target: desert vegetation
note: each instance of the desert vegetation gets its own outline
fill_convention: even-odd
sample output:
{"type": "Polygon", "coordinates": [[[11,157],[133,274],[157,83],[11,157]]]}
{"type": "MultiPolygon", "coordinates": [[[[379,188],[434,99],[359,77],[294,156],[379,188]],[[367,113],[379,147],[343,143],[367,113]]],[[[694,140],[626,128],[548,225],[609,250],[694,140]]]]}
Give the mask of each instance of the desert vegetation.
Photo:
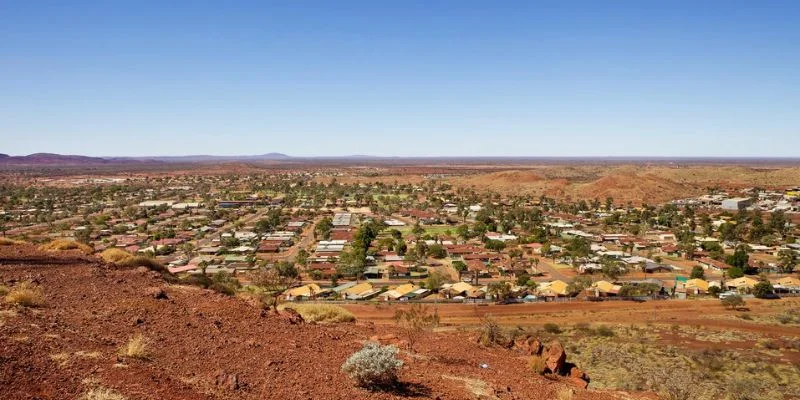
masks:
{"type": "Polygon", "coordinates": [[[90,254],[95,251],[89,246],[83,243],[77,241],[64,239],[56,239],[40,246],[40,249],[46,251],[62,251],[77,250],[85,254],[90,254]]]}
{"type": "Polygon", "coordinates": [[[138,333],[130,338],[119,350],[120,356],[133,359],[145,360],[150,357],[149,349],[150,343],[148,339],[141,333],[138,333]]]}
{"type": "Polygon", "coordinates": [[[403,361],[397,358],[398,350],[395,346],[388,345],[384,346],[374,342],[366,342],[363,347],[348,358],[342,366],[342,371],[346,373],[358,386],[375,389],[385,388],[389,388],[396,384],[398,380],[398,374],[403,365],[403,361]]]}
{"type": "Polygon", "coordinates": [[[19,283],[10,289],[4,289],[0,291],[8,291],[5,295],[5,300],[7,303],[24,307],[39,307],[43,306],[45,302],[45,298],[43,289],[29,281],[19,283]]]}
{"type": "Polygon", "coordinates": [[[280,310],[291,308],[298,312],[306,322],[326,324],[327,323],[343,323],[355,321],[355,316],[350,312],[340,306],[328,304],[306,303],[298,303],[294,304],[283,304],[277,307],[280,310]]]}

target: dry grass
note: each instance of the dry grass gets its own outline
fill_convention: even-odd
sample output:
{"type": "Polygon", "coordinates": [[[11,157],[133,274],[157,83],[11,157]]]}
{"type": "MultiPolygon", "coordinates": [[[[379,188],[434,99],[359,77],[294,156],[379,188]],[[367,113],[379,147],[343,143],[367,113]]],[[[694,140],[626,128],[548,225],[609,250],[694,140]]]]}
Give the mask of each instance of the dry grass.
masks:
{"type": "Polygon", "coordinates": [[[4,298],[7,303],[13,304],[25,307],[39,307],[43,305],[45,300],[43,290],[39,287],[29,282],[23,282],[12,288],[4,298]]]}
{"type": "Polygon", "coordinates": [[[121,266],[128,268],[145,267],[153,271],[166,272],[167,270],[163,265],[156,260],[152,258],[144,256],[133,256],[116,263],[121,266]]]}
{"type": "Polygon", "coordinates": [[[99,256],[105,261],[111,263],[118,263],[123,262],[133,256],[129,253],[123,250],[115,248],[110,248],[103,251],[99,256]]]}
{"type": "Polygon", "coordinates": [[[78,250],[86,254],[91,254],[95,251],[93,248],[87,245],[73,240],[65,239],[57,239],[47,243],[40,246],[39,245],[39,249],[45,251],[59,251],[78,250]]]}
{"type": "Polygon", "coordinates": [[[528,364],[530,370],[534,373],[538,375],[543,375],[545,371],[546,367],[544,357],[537,355],[535,355],[530,357],[528,364]]]}
{"type": "Polygon", "coordinates": [[[5,296],[10,290],[7,286],[1,285],[0,286],[0,296],[5,296]]]}
{"type": "Polygon", "coordinates": [[[562,388],[556,392],[556,396],[555,399],[558,400],[572,400],[574,396],[574,392],[573,389],[569,388],[562,388]]]}
{"type": "Polygon", "coordinates": [[[0,237],[0,246],[8,246],[15,245],[24,244],[25,242],[12,239],[4,237],[0,237]]]}
{"type": "Polygon", "coordinates": [[[347,310],[337,305],[308,303],[310,304],[296,303],[294,304],[285,304],[278,307],[280,311],[286,308],[291,308],[298,312],[307,322],[322,323],[338,323],[351,322],[355,321],[355,316],[347,310]]]}
{"type": "Polygon", "coordinates": [[[140,333],[138,333],[132,338],[119,350],[119,354],[124,357],[144,360],[149,357],[148,349],[149,343],[145,337],[140,333]]]}
{"type": "Polygon", "coordinates": [[[98,386],[92,388],[79,398],[79,400],[127,400],[124,396],[107,388],[98,386]]]}

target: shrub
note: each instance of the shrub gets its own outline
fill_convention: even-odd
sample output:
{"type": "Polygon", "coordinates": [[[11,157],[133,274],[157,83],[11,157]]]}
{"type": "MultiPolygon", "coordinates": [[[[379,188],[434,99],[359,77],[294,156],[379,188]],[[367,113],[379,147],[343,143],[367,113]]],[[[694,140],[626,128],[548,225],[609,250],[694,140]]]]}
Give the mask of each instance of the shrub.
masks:
{"type": "Polygon", "coordinates": [[[78,250],[86,254],[90,254],[94,252],[93,248],[83,243],[78,242],[73,240],[63,239],[57,239],[47,243],[40,246],[39,245],[39,249],[45,251],[59,251],[78,250]]]}
{"type": "Polygon", "coordinates": [[[793,316],[787,313],[783,313],[776,316],[776,320],[780,323],[783,324],[787,324],[793,322],[794,319],[793,316]]]}
{"type": "Polygon", "coordinates": [[[120,348],[119,353],[121,356],[130,358],[139,359],[143,359],[143,360],[148,358],[148,352],[147,350],[149,343],[141,333],[138,333],[128,341],[124,346],[120,348]]]}
{"type": "Polygon", "coordinates": [[[7,286],[1,285],[0,286],[0,296],[5,296],[10,290],[7,286]]]}
{"type": "Polygon", "coordinates": [[[117,265],[127,268],[145,267],[151,270],[161,272],[167,272],[167,269],[159,262],[156,259],[145,256],[132,256],[117,263],[117,265]]]}
{"type": "Polygon", "coordinates": [[[110,248],[103,251],[99,256],[105,261],[111,263],[119,263],[124,261],[134,256],[123,250],[116,248],[110,248]]]}
{"type": "Polygon", "coordinates": [[[81,396],[78,400],[127,400],[124,396],[109,389],[101,387],[94,387],[81,396]]]}
{"type": "Polygon", "coordinates": [[[18,305],[25,307],[41,307],[44,303],[44,294],[41,288],[29,282],[22,282],[10,290],[6,295],[5,299],[7,303],[18,305]]]}
{"type": "Polygon", "coordinates": [[[597,327],[595,331],[598,336],[605,337],[611,337],[615,336],[615,332],[610,328],[606,326],[602,325],[601,325],[597,327]]]}
{"type": "Polygon", "coordinates": [[[569,388],[561,388],[556,394],[556,400],[572,400],[574,397],[574,393],[573,389],[569,388]]]}
{"type": "Polygon", "coordinates": [[[727,308],[734,309],[734,310],[745,305],[745,301],[741,296],[737,295],[733,295],[721,299],[721,303],[727,308]]]}
{"type": "Polygon", "coordinates": [[[211,284],[207,287],[210,289],[229,296],[232,296],[236,294],[236,292],[241,286],[240,282],[234,277],[230,274],[224,271],[220,271],[215,274],[211,279],[211,284]]]}
{"type": "Polygon", "coordinates": [[[528,364],[530,370],[534,373],[538,375],[543,375],[546,369],[545,361],[543,357],[539,355],[535,355],[530,358],[528,364]]]}
{"type": "Polygon", "coordinates": [[[481,318],[481,334],[479,338],[479,343],[484,346],[490,346],[496,344],[503,346],[507,345],[508,341],[502,329],[493,317],[489,314],[488,314],[481,318]]]}
{"type": "Polygon", "coordinates": [[[0,246],[7,246],[23,244],[25,242],[15,240],[8,238],[4,237],[0,237],[0,246]]]}
{"type": "Polygon", "coordinates": [[[360,350],[356,352],[347,359],[341,368],[349,377],[355,381],[358,386],[367,387],[380,387],[391,386],[397,382],[397,375],[403,364],[402,360],[397,359],[398,350],[394,345],[382,346],[378,343],[368,342],[360,350]]]}
{"type": "Polygon", "coordinates": [[[352,313],[340,306],[327,304],[316,304],[310,303],[308,304],[299,303],[288,305],[281,305],[278,309],[292,308],[300,314],[306,322],[325,323],[338,323],[353,322],[356,318],[352,313]]]}
{"type": "Polygon", "coordinates": [[[396,310],[394,318],[399,327],[405,334],[409,345],[409,349],[413,351],[413,346],[419,335],[426,331],[431,330],[438,325],[440,320],[438,312],[435,308],[431,311],[430,307],[416,303],[405,309],[400,309],[396,310]]]}
{"type": "Polygon", "coordinates": [[[544,331],[548,333],[554,334],[558,334],[562,332],[559,326],[553,323],[545,323],[543,327],[544,331]]]}

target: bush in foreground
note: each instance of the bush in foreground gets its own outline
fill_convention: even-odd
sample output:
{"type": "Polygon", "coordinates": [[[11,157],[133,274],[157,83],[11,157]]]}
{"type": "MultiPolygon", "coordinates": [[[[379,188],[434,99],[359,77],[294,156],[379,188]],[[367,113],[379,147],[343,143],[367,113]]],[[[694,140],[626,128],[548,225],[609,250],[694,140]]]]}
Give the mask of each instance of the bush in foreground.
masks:
{"type": "Polygon", "coordinates": [[[161,272],[166,272],[167,270],[161,263],[154,259],[146,256],[132,256],[117,263],[119,266],[128,268],[145,267],[151,270],[161,272]]]}
{"type": "Polygon", "coordinates": [[[353,322],[356,318],[352,313],[340,306],[327,304],[317,304],[311,303],[307,304],[301,303],[286,305],[281,305],[278,309],[292,308],[300,314],[306,322],[321,323],[340,323],[353,322]]]}
{"type": "Polygon", "coordinates": [[[40,246],[39,245],[39,249],[45,251],[59,251],[78,250],[85,254],[91,254],[95,251],[93,248],[83,243],[78,242],[73,240],[65,239],[57,239],[47,243],[40,246]]]}
{"type": "Polygon", "coordinates": [[[123,250],[116,248],[110,248],[103,251],[99,256],[105,261],[111,263],[115,263],[115,264],[123,262],[133,257],[131,254],[123,250]]]}
{"type": "Polygon", "coordinates": [[[45,300],[43,290],[30,282],[22,282],[8,292],[5,297],[6,302],[25,307],[39,307],[43,305],[45,300]]]}
{"type": "Polygon", "coordinates": [[[148,342],[140,332],[132,338],[119,350],[119,354],[124,357],[144,360],[148,358],[148,342]]]}
{"type": "Polygon", "coordinates": [[[109,389],[101,387],[93,387],[78,399],[81,400],[127,400],[124,396],[109,389]]]}
{"type": "Polygon", "coordinates": [[[374,342],[368,342],[358,351],[345,361],[341,368],[349,377],[355,381],[358,386],[373,388],[388,387],[397,383],[397,376],[400,369],[403,365],[403,361],[397,359],[398,349],[394,346],[389,345],[383,346],[374,342]]]}

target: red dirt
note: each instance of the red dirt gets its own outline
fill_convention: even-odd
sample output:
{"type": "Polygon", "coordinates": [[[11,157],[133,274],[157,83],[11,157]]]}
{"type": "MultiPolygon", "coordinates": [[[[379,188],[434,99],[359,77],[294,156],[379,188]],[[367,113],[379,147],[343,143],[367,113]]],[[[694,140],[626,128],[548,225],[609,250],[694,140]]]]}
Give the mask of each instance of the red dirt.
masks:
{"type": "MultiPolygon", "coordinates": [[[[277,315],[260,316],[260,311],[242,299],[227,297],[207,290],[168,284],[156,272],[112,269],[96,259],[72,253],[42,254],[30,246],[7,246],[0,249],[0,282],[8,287],[21,280],[32,280],[45,291],[46,302],[43,308],[17,308],[2,302],[3,317],[0,321],[0,383],[4,399],[76,399],[93,383],[114,389],[131,399],[380,399],[415,397],[446,399],[477,398],[461,379],[477,379],[486,383],[490,396],[501,399],[552,399],[566,384],[529,374],[525,360],[509,350],[482,348],[464,332],[426,335],[414,345],[416,353],[401,352],[406,364],[400,375],[405,391],[373,392],[355,387],[340,370],[341,363],[371,336],[394,331],[391,326],[364,323],[329,326],[305,324],[293,325],[277,315]],[[117,357],[119,348],[139,332],[150,342],[148,360],[134,360],[117,357]],[[238,376],[238,389],[216,384],[221,373],[238,376]],[[167,299],[156,299],[152,294],[156,288],[166,291],[167,299]],[[486,370],[478,367],[482,363],[490,365],[486,370]]],[[[578,390],[575,399],[613,399],[615,393],[578,390]]]]}

